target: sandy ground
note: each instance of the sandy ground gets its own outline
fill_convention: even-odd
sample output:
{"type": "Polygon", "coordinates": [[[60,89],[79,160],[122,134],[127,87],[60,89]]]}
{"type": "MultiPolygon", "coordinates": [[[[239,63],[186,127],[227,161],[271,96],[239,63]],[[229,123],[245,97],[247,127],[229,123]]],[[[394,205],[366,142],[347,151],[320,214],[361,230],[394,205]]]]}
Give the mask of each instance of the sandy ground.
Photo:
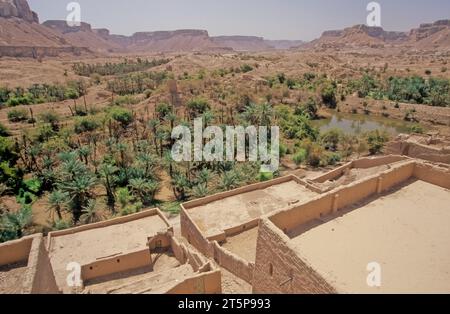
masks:
{"type": "Polygon", "coordinates": [[[306,261],[342,293],[450,293],[450,213],[448,206],[450,202],[450,191],[422,181],[410,181],[400,188],[377,199],[370,199],[363,204],[340,213],[340,217],[328,217],[326,223],[307,226],[293,232],[291,244],[306,261]],[[366,270],[368,263],[377,262],[381,267],[381,288],[370,288],[366,281],[370,272],[366,270]]]}
{"type": "Polygon", "coordinates": [[[164,254],[152,254],[152,257],[155,262],[153,267],[147,267],[116,274],[93,280],[86,283],[86,291],[84,292],[95,294],[118,293],[151,293],[164,292],[176,282],[195,273],[190,265],[185,265],[181,266],[178,260],[174,257],[172,253],[166,253],[164,254]]]}
{"type": "Polygon", "coordinates": [[[166,226],[159,216],[151,216],[145,218],[122,224],[101,228],[89,230],[69,235],[53,238],[49,254],[58,285],[62,290],[66,285],[66,277],[68,273],[66,270],[67,263],[76,262],[82,265],[92,262],[99,259],[124,253],[135,250],[146,248],[146,243],[149,236],[155,235],[158,231],[165,230],[166,226]]]}
{"type": "Polygon", "coordinates": [[[232,237],[227,238],[227,241],[221,246],[224,248],[244,259],[250,262],[255,262],[256,256],[256,249],[258,233],[258,228],[253,228],[253,229],[246,231],[232,237]]]}
{"type": "Polygon", "coordinates": [[[201,230],[209,235],[214,235],[221,231],[259,217],[270,212],[289,206],[288,204],[299,203],[317,195],[316,193],[309,190],[294,181],[288,182],[262,189],[230,197],[188,210],[192,218],[197,224],[201,230]]]}
{"type": "Polygon", "coordinates": [[[27,266],[27,261],[6,265],[0,267],[0,294],[16,294],[21,292],[22,288],[23,281],[26,274],[27,266]]]}

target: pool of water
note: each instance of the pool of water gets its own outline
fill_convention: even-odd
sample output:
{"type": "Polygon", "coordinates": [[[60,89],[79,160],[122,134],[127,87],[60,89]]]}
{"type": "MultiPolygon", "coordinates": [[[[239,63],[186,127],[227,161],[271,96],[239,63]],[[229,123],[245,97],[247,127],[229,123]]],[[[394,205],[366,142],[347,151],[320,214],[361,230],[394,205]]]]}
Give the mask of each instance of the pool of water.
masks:
{"type": "Polygon", "coordinates": [[[332,129],[341,129],[344,133],[352,135],[359,135],[371,131],[379,129],[385,131],[394,136],[395,136],[401,133],[410,133],[409,129],[413,124],[408,122],[376,116],[354,114],[330,113],[332,117],[324,119],[313,121],[314,126],[318,127],[322,133],[332,129]]]}

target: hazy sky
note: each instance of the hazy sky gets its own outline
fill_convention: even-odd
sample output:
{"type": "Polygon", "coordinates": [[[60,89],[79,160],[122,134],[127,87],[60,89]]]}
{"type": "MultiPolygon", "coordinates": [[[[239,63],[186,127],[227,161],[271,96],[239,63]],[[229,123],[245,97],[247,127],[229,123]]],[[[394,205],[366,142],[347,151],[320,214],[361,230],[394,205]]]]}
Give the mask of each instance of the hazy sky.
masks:
{"type": "MultiPolygon", "coordinates": [[[[208,30],[211,36],[224,35],[251,35],[260,36],[270,39],[295,39],[310,40],[319,36],[324,30],[337,29],[366,22],[367,13],[366,7],[370,0],[124,0],[79,0],[82,11],[82,21],[90,23],[96,28],[108,28],[113,33],[127,35],[140,31],[169,30],[191,28],[208,30]]],[[[382,26],[388,30],[409,30],[421,23],[450,18],[450,0],[378,0],[382,8],[382,26]]],[[[50,19],[65,19],[67,15],[66,6],[71,0],[28,0],[30,7],[39,14],[41,22],[50,19]]]]}

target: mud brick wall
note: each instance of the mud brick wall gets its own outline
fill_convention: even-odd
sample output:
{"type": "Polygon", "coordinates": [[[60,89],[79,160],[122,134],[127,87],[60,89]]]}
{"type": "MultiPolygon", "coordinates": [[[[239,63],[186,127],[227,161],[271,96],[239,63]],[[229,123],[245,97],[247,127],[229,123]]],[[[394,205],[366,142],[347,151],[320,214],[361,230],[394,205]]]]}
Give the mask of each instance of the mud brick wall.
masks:
{"type": "Polygon", "coordinates": [[[268,220],[263,220],[260,224],[258,237],[256,261],[253,278],[253,293],[262,294],[266,293],[303,294],[336,293],[335,289],[313,270],[309,265],[299,258],[293,250],[289,248],[287,242],[289,239],[268,220]]]}

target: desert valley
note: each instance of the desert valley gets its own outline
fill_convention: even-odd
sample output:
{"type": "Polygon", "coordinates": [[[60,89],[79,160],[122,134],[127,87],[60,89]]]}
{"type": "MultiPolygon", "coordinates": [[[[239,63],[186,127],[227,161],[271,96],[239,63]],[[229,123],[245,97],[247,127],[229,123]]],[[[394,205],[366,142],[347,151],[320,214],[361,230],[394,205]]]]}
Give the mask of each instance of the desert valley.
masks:
{"type": "Polygon", "coordinates": [[[72,28],[63,20],[41,21],[25,0],[0,0],[0,244],[0,293],[347,293],[450,292],[449,259],[450,141],[450,20],[427,21],[405,33],[360,24],[340,30],[329,30],[313,41],[293,40],[271,40],[254,36],[210,36],[207,30],[139,31],[130,36],[111,34],[108,29],[96,29],[86,22],[72,28]],[[273,173],[260,172],[261,162],[175,162],[171,155],[173,130],[178,124],[192,128],[195,118],[202,118],[205,126],[280,126],[280,169],[273,173]],[[386,266],[386,285],[373,291],[354,278],[364,273],[369,258],[360,242],[372,240],[373,233],[379,235],[380,259],[386,266]],[[66,285],[66,265],[72,261],[81,264],[82,284],[73,288],[66,285]],[[400,248],[408,247],[411,229],[421,235],[414,253],[383,247],[384,243],[397,243],[400,248]],[[416,261],[394,278],[405,255],[416,261]],[[333,254],[335,263],[325,260],[317,244],[333,254]],[[416,282],[407,276],[408,270],[421,273],[416,282]],[[353,230],[359,234],[361,241],[351,236],[353,230]],[[342,252],[355,252],[351,258],[342,252]]]}

